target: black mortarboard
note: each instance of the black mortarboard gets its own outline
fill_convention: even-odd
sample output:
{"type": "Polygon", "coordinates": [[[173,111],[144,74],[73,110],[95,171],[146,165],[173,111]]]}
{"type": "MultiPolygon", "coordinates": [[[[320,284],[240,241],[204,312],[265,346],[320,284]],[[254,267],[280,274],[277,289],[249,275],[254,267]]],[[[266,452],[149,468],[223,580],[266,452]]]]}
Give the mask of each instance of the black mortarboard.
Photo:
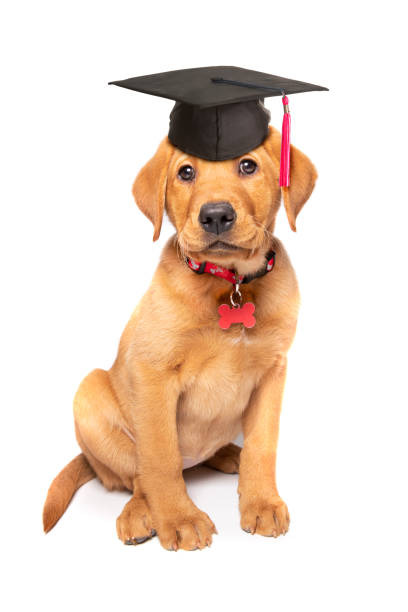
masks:
{"type": "Polygon", "coordinates": [[[316,85],[232,66],[214,66],[171,71],[126,79],[109,83],[137,91],[174,100],[176,103],[170,115],[169,140],[177,147],[187,153],[207,160],[216,161],[230,159],[243,155],[261,144],[268,134],[269,112],[263,105],[264,97],[285,96],[289,94],[311,91],[320,91],[328,89],[316,85]]]}

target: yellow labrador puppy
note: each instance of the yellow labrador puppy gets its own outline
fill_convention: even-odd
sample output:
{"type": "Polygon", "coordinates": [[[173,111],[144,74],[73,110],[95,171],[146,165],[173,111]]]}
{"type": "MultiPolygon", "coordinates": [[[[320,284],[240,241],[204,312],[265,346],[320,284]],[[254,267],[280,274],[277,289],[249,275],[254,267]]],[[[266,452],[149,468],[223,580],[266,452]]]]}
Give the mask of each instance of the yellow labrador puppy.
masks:
{"type": "MultiPolygon", "coordinates": [[[[192,550],[210,545],[215,528],[210,518],[189,499],[183,477],[183,468],[200,463],[228,473],[239,472],[239,503],[243,530],[275,537],[288,531],[289,513],[277,490],[275,470],[279,423],[288,351],[295,333],[299,298],[295,274],[282,244],[273,235],[275,220],[282,196],[290,226],[295,231],[296,217],[313,190],[317,174],[308,157],[291,146],[291,187],[279,189],[280,132],[271,127],[264,143],[241,158],[212,162],[186,154],[164,139],[153,158],[141,169],[132,189],[137,204],[154,225],[154,241],[159,237],[164,209],[178,232],[167,242],[151,285],[134,312],[122,336],[116,360],[109,371],[94,370],[82,381],[74,400],[74,413],[77,439],[82,451],[52,482],[44,508],[44,530],[49,531],[61,517],[76,489],[96,476],[109,489],[128,489],[133,495],[117,520],[117,533],[122,542],[137,544],[156,534],[164,548],[192,550]],[[233,269],[235,277],[248,279],[237,287],[244,303],[254,303],[256,323],[230,322],[220,328],[218,307],[230,303],[232,284],[225,279],[233,269]],[[218,274],[196,274],[209,261],[218,274]],[[243,450],[231,443],[242,429],[244,436],[243,450]]],[[[231,300],[238,306],[239,293],[234,291],[231,300]]],[[[240,309],[223,307],[236,316],[240,309]]]]}

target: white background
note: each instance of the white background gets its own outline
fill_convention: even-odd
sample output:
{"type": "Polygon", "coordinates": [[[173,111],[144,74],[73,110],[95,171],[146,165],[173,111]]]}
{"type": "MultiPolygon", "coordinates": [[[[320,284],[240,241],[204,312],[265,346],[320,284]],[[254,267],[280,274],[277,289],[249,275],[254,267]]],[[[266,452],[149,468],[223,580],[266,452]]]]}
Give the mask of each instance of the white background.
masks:
{"type": "MultiPolygon", "coordinates": [[[[3,608],[9,610],[114,610],[119,609],[187,611],[214,609],[298,611],[406,610],[407,482],[406,234],[407,230],[406,158],[407,96],[405,56],[406,24],[402,2],[245,2],[86,2],[18,2],[3,2],[0,16],[1,74],[1,196],[2,502],[3,608]],[[303,300],[297,337],[290,354],[290,366],[282,419],[278,472],[280,491],[293,517],[289,535],[276,541],[240,531],[235,478],[201,468],[186,477],[193,500],[213,518],[219,531],[211,549],[195,553],[163,551],[156,539],[139,547],[124,547],[115,536],[115,520],[129,495],[108,493],[95,480],[81,489],[57,527],[46,537],[41,532],[41,508],[51,479],[77,452],[70,403],[81,378],[94,368],[111,366],[120,335],[132,310],[147,287],[170,228],[167,222],[159,243],[152,244],[152,228],[133,203],[130,190],[135,175],[166,133],[171,102],[107,86],[110,80],[180,68],[218,64],[237,65],[329,86],[330,92],[291,96],[292,141],[311,157],[321,174],[314,194],[299,217],[297,234],[291,233],[281,212],[276,233],[285,243],[298,274],[303,300]]],[[[277,98],[266,100],[276,127],[281,123],[281,101],[277,98]]]]}

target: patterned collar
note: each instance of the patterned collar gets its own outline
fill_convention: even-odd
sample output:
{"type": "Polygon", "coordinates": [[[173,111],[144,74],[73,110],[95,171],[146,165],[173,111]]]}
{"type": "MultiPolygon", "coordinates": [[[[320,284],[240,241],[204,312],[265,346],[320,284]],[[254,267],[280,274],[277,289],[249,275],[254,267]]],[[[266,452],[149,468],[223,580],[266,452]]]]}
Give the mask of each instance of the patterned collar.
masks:
{"type": "Polygon", "coordinates": [[[233,284],[246,284],[256,278],[261,277],[272,270],[275,263],[276,254],[272,249],[266,253],[264,266],[255,273],[244,275],[236,275],[235,271],[230,269],[224,268],[216,264],[207,261],[201,262],[192,259],[186,256],[185,260],[190,269],[194,271],[197,274],[208,273],[221,278],[233,284]]]}

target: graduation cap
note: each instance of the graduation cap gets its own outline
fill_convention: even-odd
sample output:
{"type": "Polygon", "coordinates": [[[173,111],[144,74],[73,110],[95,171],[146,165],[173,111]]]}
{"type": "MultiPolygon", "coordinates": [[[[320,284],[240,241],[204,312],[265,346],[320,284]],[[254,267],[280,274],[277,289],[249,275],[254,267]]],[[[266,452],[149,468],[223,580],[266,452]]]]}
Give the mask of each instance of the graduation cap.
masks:
{"type": "Polygon", "coordinates": [[[214,66],[171,71],[130,78],[109,83],[132,90],[174,100],[175,104],[171,113],[168,137],[172,144],[186,153],[211,161],[218,161],[231,159],[244,155],[261,144],[267,136],[270,114],[263,104],[265,97],[282,96],[284,115],[282,130],[282,141],[280,182],[281,186],[289,186],[290,144],[290,117],[287,94],[314,91],[328,91],[324,87],[242,68],[230,66],[214,66]]]}

